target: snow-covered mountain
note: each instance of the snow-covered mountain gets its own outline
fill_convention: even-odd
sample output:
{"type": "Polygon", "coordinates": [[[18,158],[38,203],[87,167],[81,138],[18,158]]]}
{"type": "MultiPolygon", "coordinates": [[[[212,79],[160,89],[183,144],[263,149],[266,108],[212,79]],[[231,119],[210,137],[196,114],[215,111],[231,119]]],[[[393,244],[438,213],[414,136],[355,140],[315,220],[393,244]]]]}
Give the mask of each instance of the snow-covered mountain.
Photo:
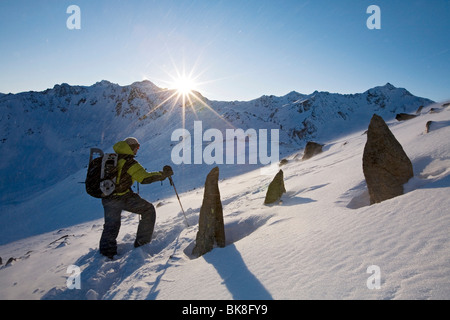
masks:
{"type": "MultiPolygon", "coordinates": [[[[212,128],[220,130],[226,141],[226,129],[278,129],[280,159],[303,148],[308,140],[314,139],[321,143],[367,127],[373,112],[391,120],[398,112],[414,112],[421,106],[428,106],[433,101],[411,95],[406,89],[396,88],[390,84],[370,89],[363,93],[346,95],[318,92],[307,94],[292,92],[282,97],[268,96],[245,102],[231,102],[211,101],[196,92],[196,98],[185,99],[187,106],[183,108],[182,100],[174,91],[159,88],[149,81],[138,82],[123,87],[104,80],[89,87],[62,84],[41,92],[27,92],[0,96],[0,151],[2,155],[0,170],[2,181],[0,188],[0,244],[90,220],[101,216],[101,210],[93,216],[90,207],[93,200],[80,198],[81,205],[68,209],[65,205],[69,197],[82,196],[84,175],[88,163],[90,147],[100,147],[106,152],[112,152],[112,144],[129,136],[136,136],[142,145],[137,159],[151,171],[161,170],[164,165],[171,164],[176,172],[177,189],[182,192],[201,187],[203,182],[195,178],[207,174],[215,164],[194,164],[193,156],[190,164],[174,165],[171,153],[177,143],[170,138],[176,129],[185,128],[194,136],[194,122],[200,120],[203,132],[212,128]],[[61,188],[65,192],[54,196],[54,185],[66,179],[72,183],[61,188]],[[43,219],[48,220],[46,224],[36,223],[43,219]]],[[[226,178],[258,168],[262,163],[228,164],[220,164],[221,177],[226,178]]],[[[155,200],[171,195],[171,190],[153,185],[146,188],[155,200]]],[[[202,141],[196,148],[205,148],[209,142],[202,141]]]]}
{"type": "MultiPolygon", "coordinates": [[[[3,180],[1,187],[2,202],[19,202],[62,179],[66,178],[85,166],[90,147],[97,146],[103,148],[111,147],[114,142],[134,133],[138,127],[145,124],[137,120],[151,109],[164,95],[159,88],[147,81],[122,87],[106,81],[102,81],[90,87],[72,86],[65,84],[57,85],[43,92],[28,92],[0,97],[1,120],[0,147],[5,157],[0,169],[3,180]]],[[[158,118],[162,113],[157,109],[147,121],[158,118]]]]}
{"type": "MultiPolygon", "coordinates": [[[[360,95],[346,96],[318,93],[306,96],[295,93],[280,98],[265,97],[231,108],[233,102],[207,102],[234,121],[252,119],[254,125],[271,119],[274,126],[290,127],[281,121],[284,108],[289,109],[298,120],[306,114],[316,129],[307,134],[325,144],[324,152],[306,161],[301,161],[302,148],[286,156],[287,163],[282,166],[287,192],[280,203],[270,206],[263,205],[266,191],[272,177],[253,169],[241,174],[238,166],[233,166],[235,176],[224,179],[221,168],[219,187],[223,206],[226,238],[226,248],[216,248],[196,260],[191,254],[197,230],[203,187],[179,193],[189,224],[187,228],[177,199],[168,183],[141,187],[141,195],[157,204],[157,221],[153,241],[149,244],[134,250],[133,243],[138,222],[138,216],[124,212],[118,242],[119,254],[112,262],[98,253],[98,243],[102,229],[102,208],[97,199],[90,199],[77,183],[84,178],[84,168],[36,194],[32,199],[6,206],[17,214],[1,221],[3,239],[13,239],[7,228],[18,234],[16,242],[0,245],[0,256],[3,260],[0,270],[0,299],[340,299],[450,299],[449,205],[450,171],[450,109],[441,104],[425,106],[416,118],[402,122],[392,119],[398,111],[415,111],[417,106],[395,108],[389,92],[416,100],[389,85],[370,90],[360,95]],[[370,206],[362,168],[362,155],[366,140],[367,116],[376,109],[381,114],[413,163],[414,177],[404,186],[405,194],[370,206]],[[384,108],[374,103],[375,91],[379,99],[384,91],[384,108]],[[362,129],[345,134],[345,123],[353,131],[352,125],[362,129]],[[157,189],[167,191],[163,198],[156,200],[157,189]],[[279,110],[272,116],[266,103],[271,104],[279,110]],[[344,110],[343,101],[361,101],[362,106],[348,102],[344,110]],[[337,102],[331,106],[320,104],[327,99],[337,102]],[[331,119],[323,127],[320,123],[327,118],[331,119]],[[294,113],[295,108],[303,108],[302,112],[294,113]],[[27,238],[31,231],[38,235],[27,238]],[[309,101],[317,107],[307,107],[309,101]],[[430,130],[425,133],[427,123],[430,130]]],[[[203,185],[205,177],[200,168],[208,165],[196,165],[197,173],[190,176],[192,185],[203,185]]],[[[137,126],[130,133],[142,137],[151,132],[152,125],[137,126]]],[[[142,163],[152,163],[155,151],[149,151],[139,158],[142,163]]],[[[179,177],[180,168],[174,166],[176,187],[183,187],[184,183],[179,177]]],[[[165,149],[153,144],[150,138],[142,149],[154,147],[158,153],[165,149]]],[[[165,312],[175,316],[182,315],[183,309],[176,307],[165,312]]],[[[284,153],[297,138],[293,137],[284,144],[284,153]]],[[[155,120],[155,127],[165,114],[161,111],[163,115],[155,120]]]]}
{"type": "MultiPolygon", "coordinates": [[[[90,147],[110,148],[117,141],[131,135],[135,136],[144,144],[142,150],[151,150],[150,164],[159,168],[171,161],[169,149],[175,144],[170,140],[172,132],[183,125],[181,102],[173,91],[159,88],[149,81],[137,82],[124,87],[105,81],[101,81],[89,87],[62,84],[41,92],[28,92],[0,96],[0,150],[3,157],[0,167],[1,180],[0,191],[2,204],[12,204],[21,202],[64,179],[86,166],[90,147]]],[[[389,83],[359,94],[343,95],[317,91],[308,95],[292,92],[282,97],[266,96],[247,102],[228,102],[210,101],[197,93],[199,100],[193,99],[193,107],[187,106],[184,127],[192,133],[194,120],[202,120],[204,130],[215,128],[222,130],[229,128],[280,129],[280,151],[282,156],[303,147],[308,139],[324,140],[358,130],[366,126],[373,112],[390,119],[398,112],[415,112],[419,106],[431,104],[430,100],[413,96],[405,89],[396,88],[389,83]]],[[[182,185],[183,191],[195,186],[189,184],[182,185]]],[[[188,175],[192,173],[187,167],[181,171],[188,175]]],[[[243,170],[248,171],[252,167],[246,166],[243,170]]]]}

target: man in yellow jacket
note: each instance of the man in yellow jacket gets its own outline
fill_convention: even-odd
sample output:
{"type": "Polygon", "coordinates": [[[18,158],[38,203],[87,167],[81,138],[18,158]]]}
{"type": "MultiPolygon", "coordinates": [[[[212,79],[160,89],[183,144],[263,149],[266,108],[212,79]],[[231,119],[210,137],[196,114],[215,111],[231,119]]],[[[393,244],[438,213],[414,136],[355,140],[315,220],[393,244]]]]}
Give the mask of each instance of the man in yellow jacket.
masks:
{"type": "Polygon", "coordinates": [[[113,146],[114,151],[119,155],[117,167],[118,171],[115,190],[112,195],[102,199],[102,204],[104,208],[105,223],[100,242],[100,253],[105,256],[111,259],[117,254],[117,239],[121,224],[121,212],[123,210],[135,213],[141,216],[134,245],[136,247],[149,243],[151,240],[156,219],[156,212],[153,205],[132,191],[131,187],[135,181],[143,184],[147,184],[158,181],[162,181],[173,174],[171,166],[164,166],[163,171],[155,172],[148,172],[134,158],[139,149],[140,145],[137,139],[133,137],[129,137],[124,140],[117,143],[113,146]]]}

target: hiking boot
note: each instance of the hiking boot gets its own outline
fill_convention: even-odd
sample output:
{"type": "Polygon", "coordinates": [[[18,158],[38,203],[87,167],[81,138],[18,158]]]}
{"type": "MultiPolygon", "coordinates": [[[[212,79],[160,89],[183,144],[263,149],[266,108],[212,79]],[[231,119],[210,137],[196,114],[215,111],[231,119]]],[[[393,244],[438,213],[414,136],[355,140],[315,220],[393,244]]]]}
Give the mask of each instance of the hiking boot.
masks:
{"type": "Polygon", "coordinates": [[[134,246],[136,248],[142,246],[149,243],[150,242],[144,242],[136,240],[135,239],[134,246]]]}
{"type": "Polygon", "coordinates": [[[100,252],[102,255],[110,259],[111,260],[113,260],[114,256],[117,255],[117,252],[100,252]]]}

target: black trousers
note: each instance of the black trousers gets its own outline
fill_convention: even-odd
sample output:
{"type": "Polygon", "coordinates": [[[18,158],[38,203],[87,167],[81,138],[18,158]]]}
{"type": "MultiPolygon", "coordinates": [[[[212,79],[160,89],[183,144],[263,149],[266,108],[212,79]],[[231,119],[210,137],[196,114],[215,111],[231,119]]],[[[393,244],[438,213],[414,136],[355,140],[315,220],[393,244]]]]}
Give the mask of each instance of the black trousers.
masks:
{"type": "Polygon", "coordinates": [[[118,236],[121,224],[121,213],[123,210],[138,214],[141,216],[138,227],[136,237],[135,246],[139,246],[150,242],[152,237],[153,232],[156,219],[156,212],[154,206],[149,202],[141,198],[138,194],[131,192],[121,196],[114,196],[102,199],[102,203],[104,208],[104,217],[105,219],[104,226],[100,241],[100,253],[107,256],[112,256],[117,254],[117,236],[118,236]]]}

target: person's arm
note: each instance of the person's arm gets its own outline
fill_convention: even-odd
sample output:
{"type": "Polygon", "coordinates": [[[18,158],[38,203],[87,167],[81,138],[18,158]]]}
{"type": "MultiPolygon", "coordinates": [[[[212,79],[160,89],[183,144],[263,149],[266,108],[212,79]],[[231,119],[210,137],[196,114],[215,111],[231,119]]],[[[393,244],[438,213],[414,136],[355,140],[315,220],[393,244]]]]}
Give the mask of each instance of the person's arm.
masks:
{"type": "Polygon", "coordinates": [[[133,180],[138,182],[142,184],[149,184],[157,181],[161,181],[165,179],[167,177],[163,176],[162,172],[148,172],[137,162],[129,168],[127,172],[132,178],[133,180]]]}
{"type": "Polygon", "coordinates": [[[159,181],[162,181],[173,174],[172,168],[169,166],[164,166],[163,171],[153,172],[147,172],[137,161],[127,172],[130,174],[133,180],[137,181],[142,184],[148,184],[159,181]]]}
{"type": "Polygon", "coordinates": [[[142,180],[141,184],[148,184],[159,181],[163,181],[166,177],[161,174],[163,173],[159,172],[152,172],[153,175],[146,178],[142,180]]]}

